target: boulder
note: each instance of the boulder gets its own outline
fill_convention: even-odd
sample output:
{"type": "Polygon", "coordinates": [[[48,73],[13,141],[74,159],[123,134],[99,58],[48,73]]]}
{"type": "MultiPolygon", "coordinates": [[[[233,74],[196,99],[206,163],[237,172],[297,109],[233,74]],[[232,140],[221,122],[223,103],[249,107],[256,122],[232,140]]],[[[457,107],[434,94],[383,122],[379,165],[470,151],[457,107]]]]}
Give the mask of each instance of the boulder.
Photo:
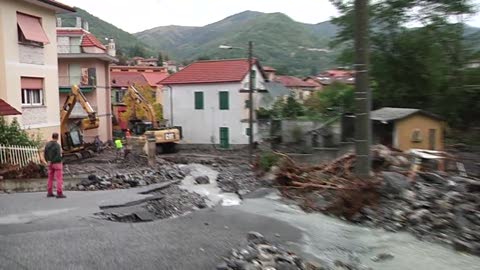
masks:
{"type": "Polygon", "coordinates": [[[266,241],[264,237],[261,233],[253,231],[249,231],[247,235],[247,239],[250,243],[257,244],[265,244],[266,242],[266,241]]]}
{"type": "Polygon", "coordinates": [[[466,179],[465,187],[467,191],[472,193],[476,193],[480,192],[480,181],[471,179],[466,179]]]}
{"type": "Polygon", "coordinates": [[[381,191],[384,195],[388,194],[392,194],[397,195],[408,189],[410,186],[410,182],[409,182],[407,177],[401,174],[394,172],[383,172],[383,177],[384,183],[381,189],[381,191]]]}
{"type": "Polygon", "coordinates": [[[210,182],[209,177],[204,175],[203,176],[199,176],[195,177],[195,183],[200,184],[209,184],[210,182]]]}

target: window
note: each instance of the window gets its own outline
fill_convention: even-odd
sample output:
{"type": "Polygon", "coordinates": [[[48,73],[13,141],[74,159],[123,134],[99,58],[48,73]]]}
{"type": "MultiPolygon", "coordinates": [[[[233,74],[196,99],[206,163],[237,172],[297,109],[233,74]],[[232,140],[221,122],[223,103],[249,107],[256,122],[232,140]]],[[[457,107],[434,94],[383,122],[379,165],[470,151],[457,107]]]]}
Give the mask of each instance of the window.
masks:
{"type": "Polygon", "coordinates": [[[256,70],[251,70],[251,79],[253,83],[252,85],[252,89],[256,89],[256,70]]]}
{"type": "Polygon", "coordinates": [[[43,29],[40,18],[33,16],[17,12],[17,21],[18,41],[22,43],[26,43],[30,45],[41,46],[45,44],[49,43],[48,37],[43,29]]]}
{"type": "Polygon", "coordinates": [[[195,92],[194,95],[194,105],[196,110],[203,110],[204,108],[204,99],[203,92],[195,92]]]}
{"type": "Polygon", "coordinates": [[[219,106],[220,110],[229,110],[229,92],[225,91],[220,91],[219,94],[219,106]]]}
{"type": "Polygon", "coordinates": [[[412,142],[416,142],[417,143],[422,141],[422,135],[420,129],[414,129],[411,136],[411,140],[412,142]]]}
{"type": "Polygon", "coordinates": [[[21,87],[22,105],[27,106],[34,106],[43,105],[43,78],[21,77],[21,87]]]}
{"type": "Polygon", "coordinates": [[[251,136],[251,129],[250,128],[246,128],[245,132],[247,136],[251,136]]]}

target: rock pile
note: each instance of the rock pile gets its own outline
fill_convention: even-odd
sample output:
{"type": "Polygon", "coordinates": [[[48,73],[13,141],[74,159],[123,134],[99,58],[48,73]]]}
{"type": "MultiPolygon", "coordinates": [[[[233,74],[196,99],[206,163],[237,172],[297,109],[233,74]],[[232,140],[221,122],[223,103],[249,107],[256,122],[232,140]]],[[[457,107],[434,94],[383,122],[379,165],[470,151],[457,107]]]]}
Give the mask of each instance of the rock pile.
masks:
{"type": "Polygon", "coordinates": [[[369,269],[364,266],[362,266],[357,263],[346,263],[339,261],[335,261],[333,266],[325,263],[306,261],[294,253],[279,245],[270,244],[259,232],[248,232],[247,239],[248,244],[244,247],[239,249],[232,249],[228,257],[224,258],[222,262],[216,266],[216,270],[274,270],[327,270],[331,269],[342,270],[346,270],[369,269]]]}
{"type": "Polygon", "coordinates": [[[286,156],[276,175],[277,184],[282,186],[281,191],[286,197],[296,200],[305,210],[321,211],[343,217],[349,220],[371,226],[382,227],[390,231],[407,230],[422,239],[439,241],[452,245],[459,250],[469,252],[480,256],[480,180],[451,175],[428,168],[414,176],[409,170],[411,164],[402,153],[393,151],[381,146],[375,146],[372,151],[374,176],[368,181],[357,179],[353,173],[355,158],[354,154],[348,154],[330,163],[309,167],[300,166],[286,156]]]}
{"type": "Polygon", "coordinates": [[[480,180],[454,176],[442,176],[440,172],[431,172],[421,173],[412,183],[404,176],[394,172],[384,172],[383,177],[384,181],[381,190],[381,197],[377,206],[364,208],[356,215],[351,220],[373,226],[379,226],[391,231],[408,230],[421,239],[440,241],[452,245],[458,250],[469,252],[480,256],[480,180]]]}

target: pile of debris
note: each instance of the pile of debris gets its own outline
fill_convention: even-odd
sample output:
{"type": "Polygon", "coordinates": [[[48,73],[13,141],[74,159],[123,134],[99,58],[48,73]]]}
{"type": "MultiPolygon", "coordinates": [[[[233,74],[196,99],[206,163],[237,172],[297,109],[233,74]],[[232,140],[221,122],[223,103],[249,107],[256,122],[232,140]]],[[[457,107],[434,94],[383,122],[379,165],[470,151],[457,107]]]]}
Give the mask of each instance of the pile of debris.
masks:
{"type": "Polygon", "coordinates": [[[180,181],[169,181],[163,183],[154,185],[149,189],[140,194],[150,194],[151,196],[121,204],[105,205],[99,208],[103,211],[96,214],[99,218],[121,222],[142,222],[179,216],[195,210],[208,207],[203,197],[195,193],[191,193],[180,188],[178,185],[180,181]]]}
{"type": "Polygon", "coordinates": [[[368,269],[367,267],[359,265],[359,262],[349,263],[345,263],[339,260],[335,261],[333,267],[325,263],[306,261],[284,247],[270,243],[266,240],[263,235],[257,232],[249,232],[247,236],[248,243],[245,247],[238,249],[232,249],[228,257],[224,258],[222,263],[216,266],[216,270],[223,270],[247,269],[266,270],[280,269],[291,270],[327,270],[331,269],[346,270],[368,269]]]}
{"type": "Polygon", "coordinates": [[[405,153],[390,150],[383,146],[376,146],[372,148],[373,164],[373,174],[370,180],[362,180],[355,177],[353,170],[355,154],[347,154],[328,164],[307,167],[298,165],[288,157],[284,157],[278,168],[272,169],[276,174],[276,182],[284,196],[297,201],[306,211],[319,211],[343,217],[351,221],[371,226],[382,227],[391,231],[406,230],[423,239],[434,240],[453,245],[456,249],[480,255],[480,180],[452,175],[431,169],[416,172],[411,170],[415,165],[410,162],[405,153]]]}
{"type": "Polygon", "coordinates": [[[7,164],[0,164],[0,176],[4,179],[20,179],[43,178],[48,176],[48,175],[46,166],[32,162],[30,162],[26,166],[22,167],[17,165],[7,164]]]}
{"type": "Polygon", "coordinates": [[[180,168],[175,165],[161,165],[154,169],[146,167],[135,169],[123,169],[108,171],[102,171],[95,174],[88,175],[88,178],[81,181],[77,186],[77,190],[81,191],[86,190],[99,190],[108,189],[129,188],[133,187],[151,185],[151,184],[174,180],[181,180],[185,176],[180,168]]]}

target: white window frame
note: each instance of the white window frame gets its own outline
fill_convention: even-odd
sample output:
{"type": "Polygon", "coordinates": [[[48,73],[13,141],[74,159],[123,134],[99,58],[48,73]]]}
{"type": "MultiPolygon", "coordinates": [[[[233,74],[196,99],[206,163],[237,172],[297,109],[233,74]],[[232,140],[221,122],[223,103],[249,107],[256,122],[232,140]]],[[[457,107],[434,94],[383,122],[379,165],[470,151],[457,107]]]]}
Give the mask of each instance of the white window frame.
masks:
{"type": "Polygon", "coordinates": [[[22,106],[43,106],[44,104],[44,96],[43,89],[22,89],[22,106]],[[39,92],[39,102],[34,102],[34,91],[39,92]]]}

